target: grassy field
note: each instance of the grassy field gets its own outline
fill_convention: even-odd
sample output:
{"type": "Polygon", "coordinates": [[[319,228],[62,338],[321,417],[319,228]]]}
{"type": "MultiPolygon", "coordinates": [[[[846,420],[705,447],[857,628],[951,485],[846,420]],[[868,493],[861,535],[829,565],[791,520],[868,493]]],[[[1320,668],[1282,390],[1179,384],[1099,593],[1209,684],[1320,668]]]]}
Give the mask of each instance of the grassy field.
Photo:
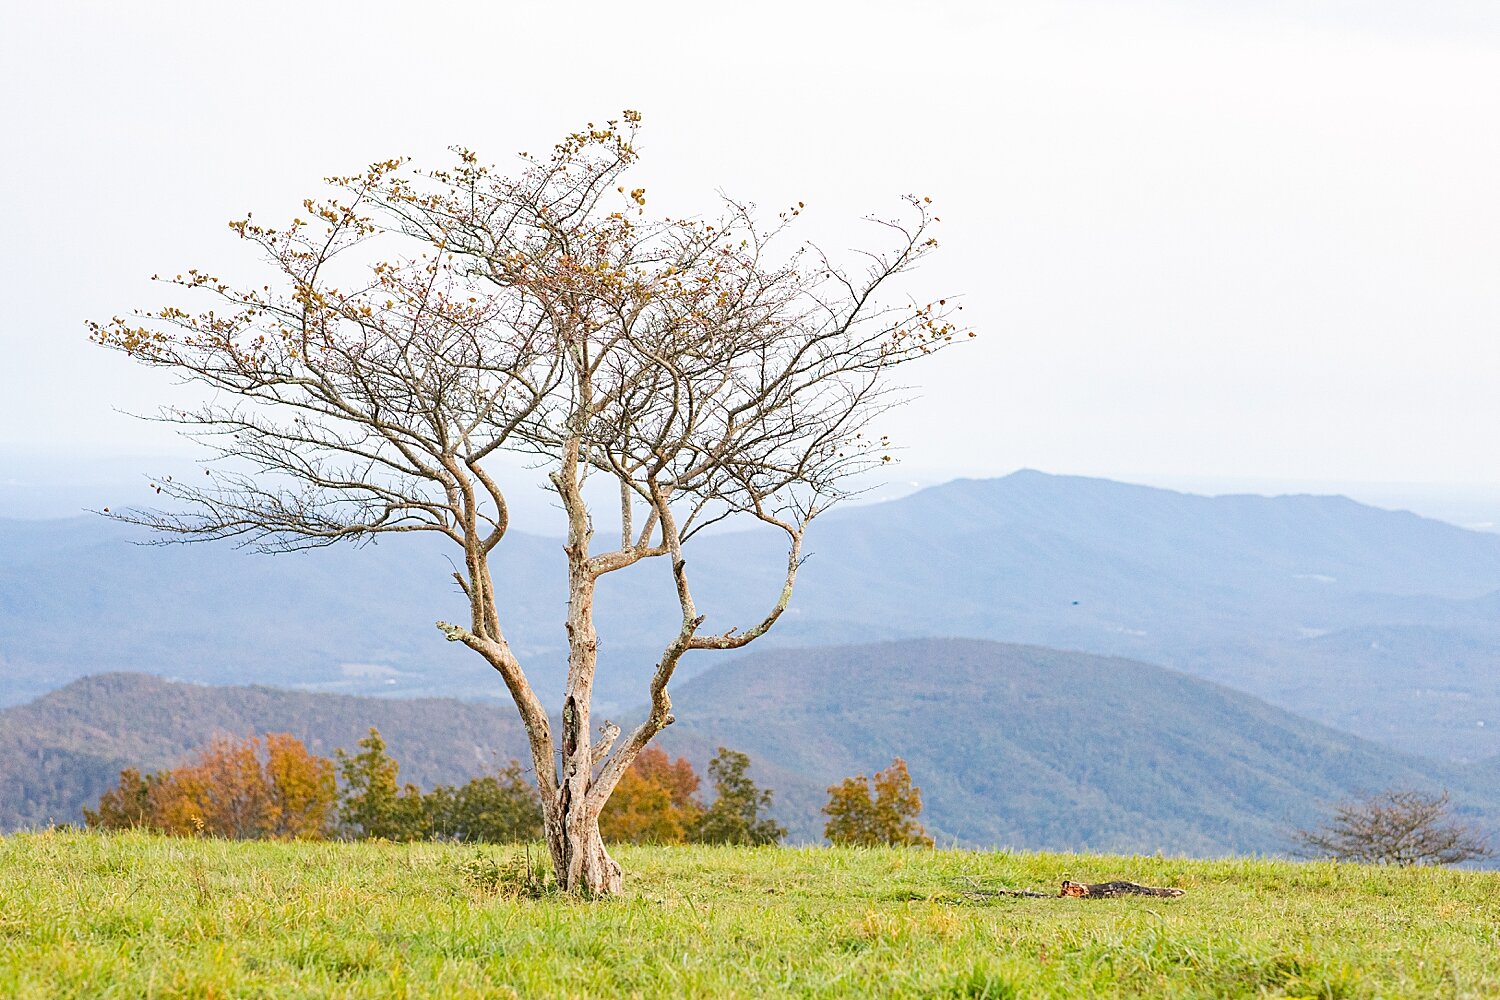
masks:
{"type": "Polygon", "coordinates": [[[1441,870],[1388,870],[1329,864],[903,850],[636,848],[617,852],[628,874],[625,896],[600,903],[518,893],[509,866],[517,850],[438,845],[241,843],[49,832],[0,838],[0,997],[644,997],[875,996],[908,997],[1500,997],[1500,874],[1441,870]],[[1064,877],[1093,882],[1119,878],[1186,889],[1181,899],[1036,899],[986,896],[995,887],[1054,890],[1064,877]]]}

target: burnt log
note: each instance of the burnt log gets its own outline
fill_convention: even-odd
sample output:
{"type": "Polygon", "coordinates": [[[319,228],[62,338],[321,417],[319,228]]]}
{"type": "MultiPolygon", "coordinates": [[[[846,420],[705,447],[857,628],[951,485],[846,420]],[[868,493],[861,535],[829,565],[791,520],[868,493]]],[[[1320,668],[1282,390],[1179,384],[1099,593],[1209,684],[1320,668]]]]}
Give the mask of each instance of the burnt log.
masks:
{"type": "Polygon", "coordinates": [[[1059,896],[1063,897],[1086,898],[1106,898],[1127,895],[1136,895],[1166,897],[1181,897],[1185,891],[1175,888],[1161,888],[1144,886],[1125,881],[1115,881],[1097,884],[1086,884],[1064,879],[1059,896]]]}

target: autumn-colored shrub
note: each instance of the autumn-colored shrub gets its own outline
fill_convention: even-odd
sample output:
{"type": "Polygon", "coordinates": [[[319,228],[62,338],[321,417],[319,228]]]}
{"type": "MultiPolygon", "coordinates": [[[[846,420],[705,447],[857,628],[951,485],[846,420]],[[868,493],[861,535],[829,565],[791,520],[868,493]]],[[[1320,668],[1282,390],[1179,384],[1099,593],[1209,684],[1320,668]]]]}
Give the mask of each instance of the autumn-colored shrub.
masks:
{"type": "Polygon", "coordinates": [[[88,826],[103,829],[147,828],[174,835],[202,834],[230,839],[314,839],[328,835],[336,794],[331,761],[311,755],[300,741],[289,734],[267,734],[266,739],[217,736],[189,762],[175,769],[143,776],[136,768],[123,770],[118,785],[103,794],[97,811],[84,810],[88,826]]]}
{"type": "Polygon", "coordinates": [[[873,797],[869,780],[863,775],[849,778],[828,789],[831,798],[822,811],[830,817],[825,827],[825,837],[835,845],[870,846],[887,845],[932,847],[934,842],[917,819],[922,807],[919,788],[913,785],[905,761],[895,757],[891,766],[875,775],[873,797]]]}
{"type": "Polygon", "coordinates": [[[617,842],[664,844],[685,843],[704,807],[694,798],[701,781],[685,757],[672,762],[664,750],[652,747],[642,751],[622,777],[600,817],[600,832],[606,841],[617,842]]]}

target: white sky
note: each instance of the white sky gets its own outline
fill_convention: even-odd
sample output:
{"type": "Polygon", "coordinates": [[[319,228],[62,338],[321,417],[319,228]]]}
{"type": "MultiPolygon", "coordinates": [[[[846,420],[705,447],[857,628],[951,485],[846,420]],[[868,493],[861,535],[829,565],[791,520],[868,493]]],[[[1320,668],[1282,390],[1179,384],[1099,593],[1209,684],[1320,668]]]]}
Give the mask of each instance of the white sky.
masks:
{"type": "Polygon", "coordinates": [[[67,457],[171,451],[170,439],[112,409],[149,409],[163,394],[162,376],[87,344],[82,321],[160,303],[148,275],[195,266],[248,274],[242,247],[223,225],[250,210],[267,220],[291,214],[321,177],[404,152],[432,164],[455,142],[498,162],[630,106],[647,115],[641,178],[657,210],[709,209],[716,188],[770,207],[805,199],[813,228],[837,245],[860,244],[859,214],[891,210],[902,192],[929,194],[939,203],[945,248],[921,276],[924,290],[962,293],[981,339],[914,372],[924,396],[888,423],[913,468],[937,475],[997,475],[1021,466],[1163,483],[1500,483],[1500,4],[1420,2],[1129,2],[673,4],[52,2],[8,5],[0,51],[0,276],[0,454],[67,457]]]}

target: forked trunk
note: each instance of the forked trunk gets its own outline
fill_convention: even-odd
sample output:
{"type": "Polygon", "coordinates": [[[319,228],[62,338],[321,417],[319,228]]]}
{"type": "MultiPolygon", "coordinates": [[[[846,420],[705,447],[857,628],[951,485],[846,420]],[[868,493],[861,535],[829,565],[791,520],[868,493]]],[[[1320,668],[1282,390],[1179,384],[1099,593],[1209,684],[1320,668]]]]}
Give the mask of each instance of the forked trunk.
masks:
{"type": "MultiPolygon", "coordinates": [[[[591,638],[585,644],[587,652],[581,659],[584,670],[575,670],[575,681],[583,681],[568,693],[563,712],[562,771],[557,794],[557,807],[547,829],[557,880],[562,890],[589,896],[603,896],[617,894],[622,888],[622,870],[606,850],[599,828],[599,805],[591,802],[595,755],[588,739],[588,702],[591,691],[593,644],[591,638]]],[[[580,605],[591,608],[591,600],[584,599],[580,605]]]]}

